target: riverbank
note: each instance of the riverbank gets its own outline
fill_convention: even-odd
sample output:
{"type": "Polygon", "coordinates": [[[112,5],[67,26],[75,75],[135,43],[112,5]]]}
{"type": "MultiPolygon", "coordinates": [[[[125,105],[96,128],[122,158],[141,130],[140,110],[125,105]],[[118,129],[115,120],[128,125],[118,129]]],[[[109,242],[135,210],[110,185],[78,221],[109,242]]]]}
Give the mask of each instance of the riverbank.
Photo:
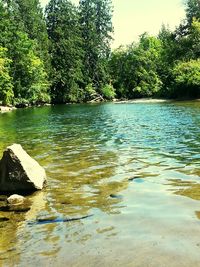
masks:
{"type": "Polygon", "coordinates": [[[116,99],[112,101],[117,104],[136,103],[156,103],[173,102],[178,101],[182,102],[187,101],[200,101],[200,99],[198,98],[194,99],[188,98],[179,98],[175,99],[159,98],[141,98],[139,99],[132,99],[122,100],[116,99]]]}
{"type": "Polygon", "coordinates": [[[21,108],[36,107],[47,106],[51,106],[52,104],[45,103],[47,104],[33,105],[21,106],[17,107],[13,106],[0,106],[0,113],[5,113],[10,112],[19,108],[21,109],[21,108]]]}
{"type": "MultiPolygon", "coordinates": [[[[91,101],[84,103],[66,103],[67,105],[76,104],[92,104],[96,103],[97,104],[99,103],[112,102],[115,104],[119,104],[144,103],[161,103],[179,101],[200,101],[200,99],[190,99],[186,98],[176,99],[169,99],[151,98],[142,98],[140,99],[114,99],[110,101],[106,101],[106,100],[99,102],[91,102],[91,101]]],[[[35,107],[48,106],[55,105],[53,104],[45,103],[47,104],[37,105],[19,106],[20,107],[8,106],[0,106],[0,113],[3,113],[10,112],[19,108],[35,107]]]]}
{"type": "Polygon", "coordinates": [[[176,100],[163,99],[159,99],[147,98],[141,98],[143,99],[139,99],[125,100],[117,100],[113,101],[114,103],[118,104],[135,103],[158,103],[171,102],[176,100]]]}

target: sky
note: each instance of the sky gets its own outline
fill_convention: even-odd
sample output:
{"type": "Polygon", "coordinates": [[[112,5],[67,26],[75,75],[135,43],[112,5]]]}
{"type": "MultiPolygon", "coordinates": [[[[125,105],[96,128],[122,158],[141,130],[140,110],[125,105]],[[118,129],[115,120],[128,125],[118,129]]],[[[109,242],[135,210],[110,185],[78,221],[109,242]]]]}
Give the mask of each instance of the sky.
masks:
{"type": "MultiPolygon", "coordinates": [[[[147,32],[152,35],[157,35],[160,29],[162,24],[168,25],[170,29],[174,30],[173,29],[180,24],[181,20],[183,20],[185,15],[183,0],[113,0],[114,13],[113,14],[114,40],[112,44],[112,48],[116,48],[121,45],[126,45],[138,40],[139,35],[145,32],[147,32]]],[[[40,0],[43,7],[48,3],[48,0],[40,0]]],[[[72,0],[73,4],[78,4],[79,0],[72,0]]]]}

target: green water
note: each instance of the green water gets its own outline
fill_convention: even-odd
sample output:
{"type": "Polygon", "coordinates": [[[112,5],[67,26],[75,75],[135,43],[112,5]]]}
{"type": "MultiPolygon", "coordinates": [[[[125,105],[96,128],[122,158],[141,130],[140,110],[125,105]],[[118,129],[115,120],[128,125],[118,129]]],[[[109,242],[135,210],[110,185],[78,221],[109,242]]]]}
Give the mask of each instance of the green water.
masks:
{"type": "Polygon", "coordinates": [[[0,155],[9,144],[20,143],[29,154],[45,167],[48,177],[48,188],[27,198],[31,201],[31,209],[26,212],[0,212],[0,216],[9,218],[9,222],[0,222],[0,266],[73,266],[94,267],[98,266],[169,267],[189,267],[200,266],[200,126],[200,102],[188,102],[115,104],[79,105],[69,105],[23,109],[0,115],[0,155]],[[77,218],[92,214],[92,216],[82,220],[66,222],[62,222],[62,218],[77,218]],[[37,219],[60,219],[55,223],[39,224],[37,219]]]}

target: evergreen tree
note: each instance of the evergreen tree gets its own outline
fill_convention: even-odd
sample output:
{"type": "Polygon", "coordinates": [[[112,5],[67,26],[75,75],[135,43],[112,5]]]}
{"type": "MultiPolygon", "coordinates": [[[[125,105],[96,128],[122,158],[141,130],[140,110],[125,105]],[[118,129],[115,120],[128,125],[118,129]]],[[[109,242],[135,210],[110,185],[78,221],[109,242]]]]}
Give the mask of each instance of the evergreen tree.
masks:
{"type": "Polygon", "coordinates": [[[200,20],[200,0],[186,0],[185,3],[186,18],[181,23],[177,28],[174,34],[177,40],[183,37],[183,36],[187,36],[189,34],[190,30],[193,20],[194,19],[200,20]]]}
{"type": "Polygon", "coordinates": [[[48,5],[46,9],[46,13],[47,27],[49,38],[51,42],[50,52],[51,56],[52,74],[52,81],[51,94],[54,102],[77,102],[82,100],[84,96],[82,88],[82,78],[83,80],[82,71],[82,50],[81,37],[79,25],[79,20],[78,13],[76,8],[70,1],[66,0],[51,0],[48,5]]]}
{"type": "Polygon", "coordinates": [[[200,0],[187,0],[186,5],[186,18],[188,26],[190,26],[192,23],[194,18],[199,19],[200,19],[200,0]]]}
{"type": "Polygon", "coordinates": [[[5,47],[6,47],[10,40],[9,41],[10,29],[10,23],[6,8],[5,9],[5,5],[3,1],[4,0],[0,0],[0,46],[5,47]]]}
{"type": "Polygon", "coordinates": [[[166,97],[170,97],[171,95],[171,89],[173,82],[173,77],[172,73],[176,59],[177,60],[178,55],[177,46],[177,42],[175,38],[175,36],[173,32],[169,30],[169,28],[164,25],[163,24],[159,33],[158,38],[161,42],[160,61],[158,65],[158,73],[160,78],[162,82],[162,87],[160,93],[160,95],[166,97]]]}
{"type": "Polygon", "coordinates": [[[108,69],[108,59],[110,55],[110,43],[112,39],[113,28],[111,18],[112,20],[112,8],[110,0],[80,0],[79,7],[80,17],[80,21],[83,41],[84,59],[84,81],[86,85],[91,83],[97,92],[101,93],[102,86],[109,82],[108,69]]]}

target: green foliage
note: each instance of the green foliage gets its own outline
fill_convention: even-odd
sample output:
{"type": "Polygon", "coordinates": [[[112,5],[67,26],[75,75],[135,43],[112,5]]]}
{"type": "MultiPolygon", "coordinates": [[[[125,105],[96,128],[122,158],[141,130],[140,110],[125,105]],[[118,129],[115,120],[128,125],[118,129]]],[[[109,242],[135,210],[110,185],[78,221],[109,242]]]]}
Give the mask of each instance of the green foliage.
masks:
{"type": "Polygon", "coordinates": [[[7,49],[2,47],[0,47],[0,103],[1,101],[3,105],[8,105],[12,104],[13,98],[14,97],[13,90],[12,78],[10,76],[10,66],[11,60],[7,58],[6,51],[7,53],[7,49]]]}
{"type": "Polygon", "coordinates": [[[95,95],[96,97],[96,92],[94,87],[92,83],[89,83],[85,88],[84,93],[85,91],[85,97],[84,97],[86,101],[87,101],[91,100],[95,95]]]}
{"type": "Polygon", "coordinates": [[[121,98],[123,97],[127,97],[128,93],[128,90],[126,86],[127,65],[127,60],[128,55],[125,48],[121,46],[119,48],[112,52],[109,62],[109,69],[112,82],[113,85],[116,90],[117,96],[117,97],[121,98]]]}
{"type": "Polygon", "coordinates": [[[186,20],[173,32],[163,25],[157,38],[148,36],[146,33],[142,35],[138,44],[133,44],[126,48],[121,47],[113,52],[109,63],[113,86],[116,88],[117,97],[124,98],[130,98],[148,96],[181,97],[194,97],[199,95],[198,83],[199,75],[200,41],[200,0],[186,0],[186,20]]]}
{"type": "Polygon", "coordinates": [[[14,86],[14,90],[15,98],[20,99],[27,99],[30,103],[43,102],[49,101],[49,97],[47,92],[49,84],[47,80],[47,75],[44,68],[43,61],[36,55],[35,48],[35,42],[28,38],[27,34],[20,32],[16,32],[15,46],[12,52],[13,59],[11,67],[12,72],[13,76],[14,86]]]}
{"type": "Polygon", "coordinates": [[[111,0],[81,0],[78,9],[72,4],[70,0],[51,0],[46,9],[46,22],[44,16],[39,0],[0,0],[0,46],[7,48],[7,52],[8,56],[11,60],[10,72],[13,82],[13,89],[15,102],[25,104],[49,101],[49,92],[53,102],[61,103],[64,102],[79,102],[89,100],[100,93],[102,86],[108,83],[109,79],[107,64],[110,53],[110,48],[111,34],[113,30],[111,21],[112,13],[111,0]],[[47,90],[51,83],[51,91],[47,90]],[[88,85],[92,83],[92,88],[88,85]]]}
{"type": "Polygon", "coordinates": [[[104,97],[109,100],[110,100],[114,99],[115,95],[115,90],[111,84],[106,84],[106,85],[102,87],[101,91],[103,95],[103,97],[104,97]]]}
{"type": "Polygon", "coordinates": [[[172,71],[174,67],[175,62],[180,54],[177,49],[177,43],[173,32],[172,32],[164,25],[162,25],[162,27],[159,33],[158,38],[159,39],[161,44],[160,57],[159,63],[157,67],[157,72],[159,77],[162,82],[162,86],[160,90],[159,95],[165,97],[171,97],[171,89],[173,85],[173,80],[172,71]]]}
{"type": "Polygon", "coordinates": [[[158,75],[157,71],[160,60],[161,43],[157,38],[149,36],[145,32],[145,34],[141,36],[138,44],[133,44],[126,48],[122,47],[112,53],[110,63],[110,67],[111,71],[112,81],[117,93],[117,97],[124,97],[129,98],[150,96],[154,95],[158,93],[161,87],[162,83],[158,75]]]}
{"type": "Polygon", "coordinates": [[[51,95],[54,102],[62,103],[65,102],[77,102],[82,100],[82,89],[81,91],[83,75],[82,72],[83,67],[82,58],[83,57],[82,42],[79,24],[79,20],[78,13],[76,8],[70,1],[66,0],[51,0],[46,8],[47,26],[49,37],[51,44],[50,48],[52,71],[51,75],[52,79],[51,95]]]}
{"type": "Polygon", "coordinates": [[[200,59],[196,60],[191,60],[187,62],[180,62],[174,67],[173,72],[174,77],[175,81],[175,90],[174,92],[175,96],[180,96],[195,97],[200,96],[200,59]]]}
{"type": "Polygon", "coordinates": [[[186,53],[189,59],[191,58],[195,59],[200,57],[200,19],[198,20],[195,18],[194,17],[191,26],[189,35],[186,38],[188,39],[188,43],[186,42],[188,50],[186,53]]]}
{"type": "Polygon", "coordinates": [[[108,60],[110,53],[110,43],[112,39],[111,35],[113,31],[112,22],[112,9],[111,0],[80,0],[79,7],[80,22],[82,39],[83,39],[82,46],[84,53],[84,60],[83,58],[84,67],[83,71],[84,77],[84,83],[86,87],[90,83],[92,83],[96,89],[97,92],[100,92],[100,88],[104,85],[109,82],[108,69],[108,60]]]}
{"type": "Polygon", "coordinates": [[[45,103],[50,102],[50,97],[48,94],[49,83],[47,79],[47,73],[45,72],[45,68],[42,60],[33,53],[33,51],[30,51],[29,58],[29,65],[28,69],[29,79],[31,82],[30,86],[27,93],[29,94],[28,99],[30,99],[31,103],[45,103]]]}
{"type": "Polygon", "coordinates": [[[35,42],[35,52],[37,56],[41,58],[44,63],[45,68],[46,72],[50,70],[50,59],[48,51],[49,43],[47,31],[46,24],[42,9],[40,5],[40,1],[38,0],[5,0],[9,3],[12,3],[12,8],[10,8],[12,12],[12,16],[14,20],[14,23],[20,24],[20,29],[21,31],[26,33],[29,39],[34,40],[35,42]]]}
{"type": "Polygon", "coordinates": [[[200,0],[186,0],[186,18],[174,32],[163,26],[157,38],[145,33],[141,35],[138,43],[134,43],[126,47],[120,47],[111,53],[110,45],[113,31],[112,22],[112,5],[111,0],[80,0],[78,8],[68,0],[50,0],[44,16],[39,0],[0,0],[0,101],[6,104],[16,103],[20,105],[25,105],[41,103],[52,101],[57,103],[89,101],[95,99],[103,99],[123,98],[148,97],[155,96],[175,97],[186,96],[199,96],[200,27],[200,0]]]}
{"type": "Polygon", "coordinates": [[[191,25],[193,21],[194,18],[199,19],[200,19],[200,1],[198,0],[187,0],[186,5],[186,16],[188,24],[189,25],[191,25]]]}
{"type": "Polygon", "coordinates": [[[191,84],[189,85],[188,81],[185,76],[185,74],[183,76],[179,73],[181,72],[185,73],[184,66],[191,69],[195,61],[199,59],[200,55],[200,23],[198,19],[193,18],[183,35],[176,31],[174,33],[168,34],[168,38],[165,34],[165,38],[162,38],[164,36],[161,36],[162,46],[161,61],[162,62],[159,74],[163,83],[162,91],[162,95],[170,97],[194,97],[198,95],[198,90],[191,84]],[[186,78],[180,84],[180,78],[184,76],[186,78]]]}
{"type": "Polygon", "coordinates": [[[0,46],[6,47],[7,51],[7,55],[10,60],[10,66],[9,73],[12,79],[14,98],[14,103],[20,104],[20,101],[24,103],[38,103],[50,101],[50,98],[48,92],[49,83],[45,65],[44,58],[40,52],[41,50],[38,49],[40,41],[38,36],[40,35],[43,29],[37,25],[35,28],[35,36],[33,36],[34,32],[34,27],[30,26],[32,24],[28,18],[28,15],[35,13],[35,15],[32,21],[37,17],[37,10],[34,10],[33,6],[37,5],[37,1],[27,0],[26,1],[14,0],[10,1],[6,0],[2,1],[0,0],[0,15],[2,15],[0,23],[0,46]],[[39,32],[36,37],[36,31],[39,32]],[[21,8],[26,6],[26,9],[21,8]]]}

